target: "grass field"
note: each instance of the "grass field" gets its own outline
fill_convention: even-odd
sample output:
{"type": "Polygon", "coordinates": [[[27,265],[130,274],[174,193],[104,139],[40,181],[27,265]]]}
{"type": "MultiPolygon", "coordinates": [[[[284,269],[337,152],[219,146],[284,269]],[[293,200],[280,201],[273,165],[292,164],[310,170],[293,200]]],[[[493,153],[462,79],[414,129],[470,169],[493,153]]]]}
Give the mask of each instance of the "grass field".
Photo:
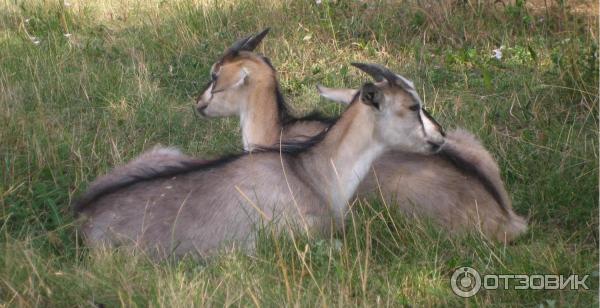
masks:
{"type": "Polygon", "coordinates": [[[0,306],[201,306],[205,305],[308,306],[426,306],[435,305],[556,307],[598,305],[598,30],[596,1],[376,1],[219,1],[201,0],[155,1],[98,0],[40,1],[0,0],[0,306]],[[191,112],[195,96],[207,79],[210,66],[234,40],[269,26],[273,29],[258,50],[272,59],[288,102],[300,114],[316,109],[338,115],[343,108],[318,99],[314,85],[357,87],[367,78],[349,65],[350,61],[381,62],[414,80],[428,109],[446,128],[464,127],[475,133],[496,157],[518,213],[529,218],[530,231],[511,246],[489,242],[475,234],[452,238],[428,222],[403,217],[374,198],[356,202],[345,230],[330,239],[280,238],[264,235],[254,256],[231,252],[205,262],[186,260],[154,263],[143,256],[114,251],[88,251],[78,239],[68,204],[96,177],[156,144],[179,146],[185,153],[208,158],[242,150],[237,119],[201,121],[191,112]],[[453,294],[449,282],[454,268],[469,265],[484,274],[589,274],[589,290],[488,290],[466,300],[453,294]],[[501,59],[492,58],[493,50],[503,46],[501,59]]]}

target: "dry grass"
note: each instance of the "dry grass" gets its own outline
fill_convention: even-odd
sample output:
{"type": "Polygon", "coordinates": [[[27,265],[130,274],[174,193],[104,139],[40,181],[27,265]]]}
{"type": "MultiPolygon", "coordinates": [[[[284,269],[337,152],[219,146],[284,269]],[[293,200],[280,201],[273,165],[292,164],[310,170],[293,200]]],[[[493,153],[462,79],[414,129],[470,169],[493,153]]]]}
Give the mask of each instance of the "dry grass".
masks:
{"type": "Polygon", "coordinates": [[[193,306],[216,305],[297,306],[500,305],[587,306],[598,303],[598,97],[597,16],[583,9],[588,6],[597,13],[597,3],[569,1],[563,6],[554,1],[503,1],[504,5],[488,1],[402,1],[325,1],[319,6],[313,1],[82,1],[46,2],[0,1],[0,235],[0,306],[96,306],[193,306]],[[315,85],[358,87],[364,77],[349,66],[350,60],[384,63],[414,80],[426,105],[446,127],[462,126],[477,134],[498,160],[517,212],[529,218],[531,230],[516,244],[506,247],[486,241],[476,234],[453,238],[429,223],[400,215],[375,198],[357,201],[346,229],[329,239],[314,240],[301,237],[275,237],[264,231],[256,255],[246,256],[234,251],[201,263],[190,260],[153,264],[142,255],[119,251],[90,252],[79,243],[68,206],[73,196],[82,191],[90,180],[158,143],[176,146],[193,155],[207,157],[240,150],[237,119],[198,121],[191,112],[192,99],[208,77],[208,68],[234,39],[271,25],[273,31],[259,50],[271,58],[278,71],[284,94],[299,113],[316,109],[338,115],[342,107],[318,101],[315,85]],[[453,269],[469,265],[485,273],[532,273],[591,274],[591,291],[485,291],[466,301],[454,295],[448,285],[453,269]],[[492,49],[505,47],[501,61],[491,58],[492,49]]]}

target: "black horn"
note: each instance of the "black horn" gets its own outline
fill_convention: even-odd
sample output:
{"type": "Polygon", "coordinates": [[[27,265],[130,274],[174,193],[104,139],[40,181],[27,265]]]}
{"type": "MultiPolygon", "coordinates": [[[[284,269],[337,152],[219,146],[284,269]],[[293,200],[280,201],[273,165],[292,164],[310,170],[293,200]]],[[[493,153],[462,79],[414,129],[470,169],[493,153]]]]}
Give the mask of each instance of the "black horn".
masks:
{"type": "Polygon", "coordinates": [[[363,71],[371,76],[378,82],[386,80],[390,83],[396,83],[398,77],[392,72],[388,69],[383,66],[376,64],[370,64],[353,62],[352,65],[363,71]]]}
{"type": "Polygon", "coordinates": [[[258,34],[245,37],[236,41],[233,45],[226,50],[225,55],[228,56],[234,55],[235,56],[238,52],[243,51],[253,51],[260,43],[263,39],[269,32],[270,28],[266,28],[258,34]]]}
{"type": "Polygon", "coordinates": [[[233,45],[226,50],[225,55],[232,55],[236,54],[240,51],[244,49],[243,48],[248,41],[253,37],[251,36],[247,36],[247,37],[237,40],[233,45]]]}
{"type": "Polygon", "coordinates": [[[269,32],[270,28],[265,28],[264,30],[257,34],[253,36],[248,40],[245,43],[241,48],[241,50],[250,51],[254,51],[254,50],[261,42],[264,38],[269,32]]]}

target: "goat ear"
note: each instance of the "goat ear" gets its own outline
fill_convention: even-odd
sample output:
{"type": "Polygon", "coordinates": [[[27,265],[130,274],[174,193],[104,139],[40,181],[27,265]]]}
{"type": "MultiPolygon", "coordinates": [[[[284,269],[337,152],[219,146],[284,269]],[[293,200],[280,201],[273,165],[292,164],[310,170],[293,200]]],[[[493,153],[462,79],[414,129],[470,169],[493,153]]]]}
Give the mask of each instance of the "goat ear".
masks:
{"type": "Polygon", "coordinates": [[[368,105],[370,105],[378,109],[379,109],[383,99],[383,94],[381,90],[376,86],[372,83],[367,83],[363,85],[363,86],[360,93],[362,102],[368,105]]]}
{"type": "Polygon", "coordinates": [[[321,85],[317,85],[317,89],[320,95],[325,98],[341,104],[350,104],[352,100],[358,91],[353,89],[343,88],[331,88],[325,87],[321,85]]]}
{"type": "Polygon", "coordinates": [[[243,67],[242,67],[239,73],[239,77],[238,81],[234,82],[236,83],[232,85],[232,88],[235,88],[240,86],[246,83],[249,73],[247,69],[243,67]]]}

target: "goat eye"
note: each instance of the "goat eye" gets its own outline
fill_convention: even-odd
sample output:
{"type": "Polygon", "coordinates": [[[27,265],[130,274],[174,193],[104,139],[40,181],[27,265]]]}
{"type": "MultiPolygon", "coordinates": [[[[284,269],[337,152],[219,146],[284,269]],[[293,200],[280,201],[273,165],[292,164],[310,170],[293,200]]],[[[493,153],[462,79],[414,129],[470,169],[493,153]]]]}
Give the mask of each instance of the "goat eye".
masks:
{"type": "Polygon", "coordinates": [[[413,105],[408,108],[412,111],[419,111],[420,109],[420,105],[416,104],[417,105],[413,105]]]}
{"type": "Polygon", "coordinates": [[[219,77],[213,72],[212,74],[211,72],[211,79],[214,81],[219,77]]]}

